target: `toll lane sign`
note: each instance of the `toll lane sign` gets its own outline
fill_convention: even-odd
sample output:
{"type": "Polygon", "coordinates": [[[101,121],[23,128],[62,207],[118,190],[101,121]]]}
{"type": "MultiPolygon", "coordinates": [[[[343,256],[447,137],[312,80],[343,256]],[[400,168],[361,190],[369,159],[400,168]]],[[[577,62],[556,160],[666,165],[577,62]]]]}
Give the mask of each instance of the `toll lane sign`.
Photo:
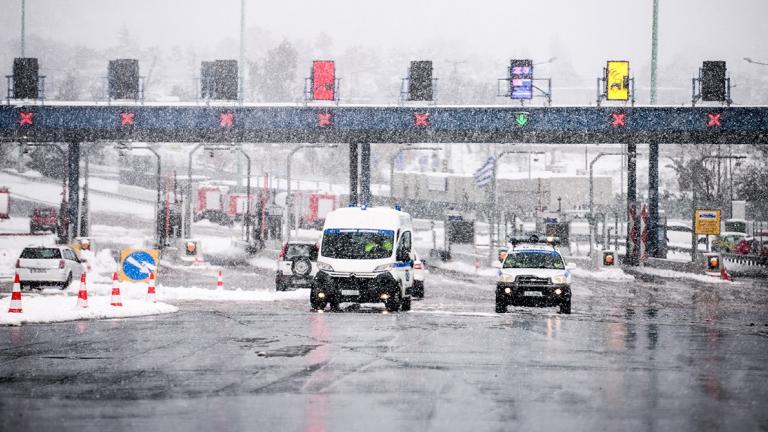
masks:
{"type": "Polygon", "coordinates": [[[629,61],[608,61],[607,64],[605,81],[606,83],[606,98],[610,101],[627,101],[629,98],[629,61]]]}
{"type": "Polygon", "coordinates": [[[720,235],[720,230],[721,210],[715,210],[697,209],[695,212],[695,225],[694,230],[697,235],[720,235]]]}
{"type": "Polygon", "coordinates": [[[121,252],[119,279],[120,281],[141,282],[148,280],[151,272],[157,272],[159,261],[159,251],[155,249],[123,249],[121,252]]]}

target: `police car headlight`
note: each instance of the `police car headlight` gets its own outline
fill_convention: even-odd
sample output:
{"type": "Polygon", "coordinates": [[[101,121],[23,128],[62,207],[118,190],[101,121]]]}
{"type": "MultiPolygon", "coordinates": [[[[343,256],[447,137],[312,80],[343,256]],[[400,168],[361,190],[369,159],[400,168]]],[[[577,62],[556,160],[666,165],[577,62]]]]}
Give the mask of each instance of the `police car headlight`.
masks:
{"type": "Polygon", "coordinates": [[[330,272],[334,271],[332,267],[329,264],[321,262],[318,262],[317,265],[318,269],[321,270],[330,272]]]}
{"type": "Polygon", "coordinates": [[[383,264],[378,266],[374,269],[374,272],[384,272],[390,270],[391,266],[388,262],[387,264],[383,264]]]}
{"type": "Polygon", "coordinates": [[[560,275],[552,278],[552,283],[555,284],[565,284],[567,283],[567,279],[566,276],[562,275],[560,275]]]}

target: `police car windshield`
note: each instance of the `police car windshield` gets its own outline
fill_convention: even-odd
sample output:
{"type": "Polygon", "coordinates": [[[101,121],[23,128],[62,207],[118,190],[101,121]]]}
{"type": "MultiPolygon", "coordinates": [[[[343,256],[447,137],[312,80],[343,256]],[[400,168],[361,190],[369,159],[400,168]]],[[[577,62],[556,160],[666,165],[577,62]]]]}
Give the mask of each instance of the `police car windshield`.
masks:
{"type": "Polygon", "coordinates": [[[393,245],[394,231],[388,230],[342,229],[326,229],[323,235],[321,250],[321,256],[336,259],[378,259],[387,258],[392,255],[393,245]]]}
{"type": "Polygon", "coordinates": [[[551,269],[564,269],[564,264],[561,257],[557,253],[545,251],[522,251],[520,252],[510,252],[504,261],[503,268],[528,268],[551,269]]]}

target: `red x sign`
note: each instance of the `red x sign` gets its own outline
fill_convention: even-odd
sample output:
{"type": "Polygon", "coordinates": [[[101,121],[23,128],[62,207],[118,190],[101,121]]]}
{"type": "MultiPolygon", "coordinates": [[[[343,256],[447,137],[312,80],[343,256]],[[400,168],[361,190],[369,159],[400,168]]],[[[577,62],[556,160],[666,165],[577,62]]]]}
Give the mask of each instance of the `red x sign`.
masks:
{"type": "Polygon", "coordinates": [[[224,112],[220,113],[220,126],[223,127],[232,127],[234,123],[234,114],[230,112],[224,112]]]}
{"type": "Polygon", "coordinates": [[[415,127],[421,127],[425,128],[429,126],[429,113],[414,113],[415,119],[415,127]]]}
{"type": "Polygon", "coordinates": [[[33,112],[20,112],[19,123],[21,126],[26,125],[33,125],[33,112]]]}
{"type": "Polygon", "coordinates": [[[611,116],[611,125],[614,127],[623,127],[625,126],[626,118],[626,114],[624,113],[612,113],[611,116]]]}
{"type": "Polygon", "coordinates": [[[120,114],[121,127],[122,126],[123,127],[133,125],[134,123],[135,118],[135,114],[132,112],[124,112],[120,114]]]}
{"type": "Polygon", "coordinates": [[[318,113],[317,118],[317,122],[319,127],[323,127],[330,126],[332,123],[333,118],[332,117],[332,113],[326,112],[322,113],[318,113]]]}
{"type": "Polygon", "coordinates": [[[722,126],[721,121],[721,113],[708,113],[707,116],[708,117],[707,122],[707,126],[710,127],[718,127],[722,126]]]}

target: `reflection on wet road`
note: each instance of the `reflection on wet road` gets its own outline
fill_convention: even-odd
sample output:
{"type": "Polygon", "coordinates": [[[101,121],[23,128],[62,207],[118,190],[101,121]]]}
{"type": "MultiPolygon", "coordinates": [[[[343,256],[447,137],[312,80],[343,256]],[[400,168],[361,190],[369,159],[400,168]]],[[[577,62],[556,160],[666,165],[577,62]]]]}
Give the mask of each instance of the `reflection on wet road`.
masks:
{"type": "MultiPolygon", "coordinates": [[[[553,309],[510,308],[509,314],[494,314],[491,280],[453,280],[448,276],[431,275],[425,300],[414,302],[412,313],[387,314],[378,306],[349,307],[338,313],[310,313],[308,301],[250,302],[181,302],[179,313],[169,316],[0,328],[0,430],[119,430],[123,429],[328,431],[335,430],[648,430],[765,430],[768,426],[768,285],[765,281],[726,285],[662,281],[606,282],[584,279],[575,281],[573,315],[560,315],[553,309]]],[[[268,275],[231,272],[228,282],[266,290],[274,283],[268,275]]]]}

